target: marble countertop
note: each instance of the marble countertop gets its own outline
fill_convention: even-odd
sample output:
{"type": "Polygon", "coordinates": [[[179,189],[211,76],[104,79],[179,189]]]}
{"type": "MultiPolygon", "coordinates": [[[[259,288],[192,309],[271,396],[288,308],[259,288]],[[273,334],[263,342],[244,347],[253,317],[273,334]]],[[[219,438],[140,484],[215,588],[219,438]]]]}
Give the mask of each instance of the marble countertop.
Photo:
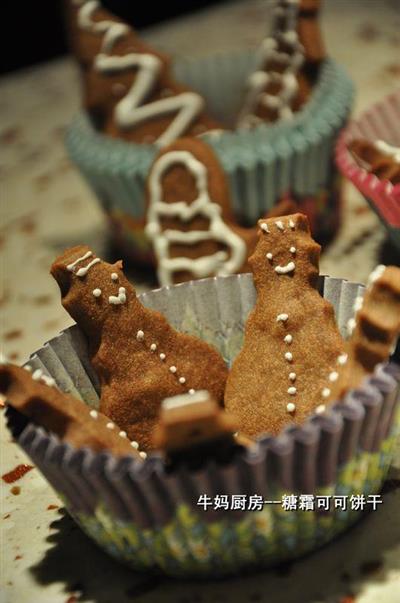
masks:
{"type": "MultiPolygon", "coordinates": [[[[329,546],[293,564],[247,577],[215,582],[190,583],[138,575],[115,563],[87,539],[63,511],[59,500],[35,468],[18,481],[20,492],[17,497],[3,481],[1,493],[3,568],[0,601],[15,603],[72,603],[79,600],[94,603],[156,602],[201,603],[275,601],[295,602],[394,603],[400,601],[400,472],[394,468],[380,510],[370,514],[349,532],[329,546]]],[[[65,247],[85,241],[100,254],[109,255],[110,251],[105,222],[96,200],[66,156],[63,141],[64,129],[79,108],[79,89],[76,69],[71,58],[64,58],[0,79],[0,139],[3,151],[0,172],[2,178],[0,247],[2,289],[0,295],[2,352],[17,363],[23,362],[31,352],[72,322],[60,306],[57,287],[47,274],[54,256],[65,247]]],[[[347,68],[357,87],[355,114],[400,86],[400,13],[396,0],[327,0],[323,13],[323,29],[330,54],[347,68]]],[[[266,30],[266,0],[225,2],[218,6],[147,30],[144,37],[161,48],[178,55],[202,55],[214,51],[256,46],[266,30]]],[[[321,272],[363,282],[377,262],[388,261],[400,264],[399,257],[387,241],[384,229],[364,201],[350,185],[345,188],[344,220],[339,236],[322,256],[321,272]]],[[[1,474],[27,460],[12,441],[1,420],[1,474]]],[[[151,275],[136,273],[139,289],[149,288],[151,275]]]]}

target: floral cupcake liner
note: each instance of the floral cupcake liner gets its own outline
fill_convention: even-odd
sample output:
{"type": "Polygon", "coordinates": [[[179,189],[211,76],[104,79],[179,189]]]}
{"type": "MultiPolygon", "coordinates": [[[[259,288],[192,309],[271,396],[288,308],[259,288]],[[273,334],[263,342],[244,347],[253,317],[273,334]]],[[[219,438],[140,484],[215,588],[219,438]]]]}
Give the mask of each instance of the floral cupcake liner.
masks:
{"type": "Polygon", "coordinates": [[[373,141],[379,139],[400,147],[400,89],[373,106],[362,114],[359,119],[352,121],[339,138],[336,149],[336,162],[341,172],[364,196],[383,223],[395,244],[400,248],[400,184],[394,185],[387,180],[382,180],[359,165],[348,150],[348,145],[354,138],[361,138],[373,141]]]}
{"type": "MultiPolygon", "coordinates": [[[[111,555],[138,570],[160,570],[172,576],[221,575],[256,566],[267,566],[302,554],[324,544],[344,530],[360,516],[361,510],[332,507],[333,501],[353,494],[365,497],[378,493],[390,465],[394,444],[400,431],[399,392],[400,366],[392,362],[378,367],[375,374],[358,390],[348,395],[322,415],[313,415],[303,426],[289,426],[277,437],[263,436],[252,447],[238,452],[229,460],[215,459],[195,470],[183,467],[168,472],[159,453],[151,453],[142,464],[131,458],[116,458],[109,453],[96,454],[87,449],[77,450],[30,422],[9,406],[7,412],[8,424],[13,436],[58,493],[70,513],[86,533],[111,555]],[[310,498],[332,502],[328,509],[307,510],[310,498]],[[293,503],[293,496],[303,501],[303,506],[288,511],[282,502],[293,503]]],[[[139,296],[145,306],[161,311],[177,329],[197,335],[217,347],[229,365],[240,349],[246,319],[257,298],[251,275],[237,275],[181,284],[146,293],[139,296]]],[[[99,383],[88,358],[86,342],[76,325],[51,340],[30,357],[29,364],[54,378],[59,388],[80,398],[91,407],[98,408],[99,383]]],[[[320,292],[333,304],[339,328],[344,334],[356,298],[364,291],[361,285],[327,277],[320,277],[320,292]]]]}
{"type": "MultiPolygon", "coordinates": [[[[353,87],[344,71],[333,60],[327,60],[322,67],[319,81],[308,103],[289,121],[268,125],[261,125],[250,131],[226,131],[219,135],[203,135],[217,153],[229,180],[234,213],[241,223],[252,225],[285,195],[291,195],[299,204],[301,210],[308,214],[315,233],[322,239],[331,237],[338,225],[340,186],[333,155],[334,145],[340,131],[346,124],[352,103],[353,87]]],[[[66,145],[71,158],[77,166],[98,198],[109,218],[112,231],[117,240],[125,245],[124,250],[142,261],[152,261],[151,245],[144,236],[145,208],[144,188],[149,169],[157,150],[154,145],[140,145],[110,138],[96,131],[85,114],[81,114],[73,122],[67,132],[66,145]]],[[[177,77],[200,92],[205,98],[212,113],[224,123],[233,124],[244,92],[244,83],[254,67],[254,53],[244,51],[176,62],[175,70],[177,77]]]]}

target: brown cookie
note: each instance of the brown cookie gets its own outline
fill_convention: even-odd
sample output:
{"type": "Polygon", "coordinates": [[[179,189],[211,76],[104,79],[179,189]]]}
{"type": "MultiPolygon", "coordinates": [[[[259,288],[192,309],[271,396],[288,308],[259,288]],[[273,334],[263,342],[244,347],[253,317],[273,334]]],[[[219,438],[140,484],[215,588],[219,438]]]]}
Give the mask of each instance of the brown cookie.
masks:
{"type": "Polygon", "coordinates": [[[212,148],[202,139],[185,138],[176,141],[158,154],[150,170],[147,183],[147,219],[146,234],[151,239],[158,264],[158,277],[162,285],[198,278],[248,271],[247,257],[253,252],[257,239],[257,227],[247,228],[239,226],[236,222],[231,209],[229,186],[221,165],[212,148]]]}
{"type": "Polygon", "coordinates": [[[118,456],[132,455],[140,460],[141,455],[131,444],[127,438],[127,434],[119,429],[108,417],[97,411],[89,408],[84,402],[61,392],[56,388],[54,380],[42,374],[40,369],[29,371],[29,364],[25,369],[6,363],[0,366],[0,392],[7,397],[7,403],[35,423],[41,426],[46,430],[57,435],[61,441],[71,444],[74,448],[89,448],[95,452],[109,451],[118,456]]]}
{"type": "Polygon", "coordinates": [[[161,408],[159,422],[154,433],[154,447],[163,451],[171,462],[186,461],[190,458],[197,459],[215,458],[221,455],[222,449],[226,455],[238,447],[233,435],[237,428],[234,418],[224,411],[210,395],[207,391],[199,391],[192,395],[186,394],[169,398],[163,401],[161,408]]]}
{"type": "Polygon", "coordinates": [[[198,135],[210,130],[221,129],[220,125],[205,113],[205,102],[201,95],[175,81],[171,73],[169,57],[156,51],[142,41],[130,26],[104,9],[99,0],[69,0],[69,21],[71,32],[72,48],[81,68],[85,107],[93,118],[97,126],[108,135],[139,143],[155,143],[163,147],[182,135],[198,135]]]}
{"type": "Polygon", "coordinates": [[[258,62],[256,70],[250,76],[247,83],[247,91],[238,121],[238,126],[242,128],[250,128],[263,122],[269,123],[284,119],[290,119],[293,115],[308,99],[317,80],[320,66],[325,57],[325,51],[319,27],[318,18],[319,2],[307,0],[292,1],[282,0],[275,0],[273,7],[273,21],[271,35],[263,41],[258,50],[258,62]]]}
{"type": "Polygon", "coordinates": [[[176,332],[160,313],[144,308],[137,298],[135,290],[122,271],[122,261],[112,265],[97,259],[87,246],[79,246],[67,250],[52,264],[51,273],[59,284],[63,306],[75,320],[88,339],[91,361],[100,379],[101,389],[100,409],[123,429],[131,439],[139,443],[140,449],[149,450],[151,446],[153,429],[157,421],[162,400],[167,397],[207,388],[217,401],[222,402],[227,370],[223,359],[213,347],[194,337],[176,332]]]}
{"type": "Polygon", "coordinates": [[[341,358],[340,366],[332,373],[327,376],[325,387],[329,394],[329,400],[333,401],[341,398],[346,392],[359,386],[365,377],[372,373],[378,363],[386,361],[393,349],[400,332],[400,268],[393,266],[379,266],[371,275],[369,285],[363,298],[357,298],[356,303],[357,312],[355,318],[350,321],[349,328],[352,333],[345,347],[345,353],[341,358]]]}
{"type": "Polygon", "coordinates": [[[381,140],[371,141],[364,139],[354,139],[347,145],[350,151],[358,163],[369,172],[375,174],[379,179],[388,180],[393,184],[400,184],[400,148],[392,146],[381,140]]]}
{"type": "Polygon", "coordinates": [[[277,434],[284,426],[292,421],[300,423],[321,404],[321,393],[327,374],[336,367],[338,358],[343,351],[343,343],[335,322],[333,307],[319,295],[317,288],[320,247],[310,236],[307,218],[299,213],[284,218],[260,220],[260,238],[254,254],[250,259],[257,291],[257,302],[246,323],[243,348],[235,360],[227,381],[225,395],[225,407],[238,418],[240,430],[250,437],[266,432],[277,434]]]}

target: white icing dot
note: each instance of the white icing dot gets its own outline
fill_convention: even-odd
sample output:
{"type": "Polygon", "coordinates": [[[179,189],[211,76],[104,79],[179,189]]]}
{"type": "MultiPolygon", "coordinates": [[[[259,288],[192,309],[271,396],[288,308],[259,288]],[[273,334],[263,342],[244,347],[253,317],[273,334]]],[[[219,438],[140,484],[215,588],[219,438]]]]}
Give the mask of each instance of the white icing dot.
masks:
{"type": "Polygon", "coordinates": [[[102,292],[100,288],[97,288],[92,291],[93,296],[97,298],[100,297],[102,292]]]}
{"type": "Polygon", "coordinates": [[[150,345],[150,349],[153,353],[157,348],[157,345],[154,343],[150,345]]]}
{"type": "Polygon", "coordinates": [[[190,388],[188,393],[191,395],[195,394],[195,390],[192,388],[190,388]]]}
{"type": "Polygon", "coordinates": [[[344,365],[345,365],[348,359],[348,355],[345,353],[344,353],[340,355],[337,360],[338,364],[343,366],[344,365]]]}
{"type": "Polygon", "coordinates": [[[169,367],[169,371],[174,374],[178,371],[177,370],[176,366],[173,365],[169,367]]]}
{"type": "Polygon", "coordinates": [[[108,422],[106,425],[107,428],[111,430],[115,428],[115,424],[112,422],[108,422]]]}
{"type": "Polygon", "coordinates": [[[339,374],[335,371],[334,371],[330,373],[329,378],[330,381],[333,382],[337,381],[339,374]]]}
{"type": "Polygon", "coordinates": [[[328,388],[324,388],[322,391],[322,395],[324,398],[328,398],[330,396],[331,392],[332,391],[328,388]]]}
{"type": "Polygon", "coordinates": [[[295,381],[297,376],[295,372],[291,372],[290,374],[289,372],[289,380],[294,381],[295,381]]]}
{"type": "Polygon", "coordinates": [[[143,451],[139,452],[140,457],[144,459],[148,458],[147,457],[147,453],[143,451]]]}
{"type": "Polygon", "coordinates": [[[325,412],[326,408],[326,406],[322,404],[316,407],[315,412],[317,414],[321,414],[325,412]]]}
{"type": "Polygon", "coordinates": [[[97,419],[98,417],[98,412],[95,410],[91,410],[89,414],[90,414],[90,415],[93,419],[97,419]]]}
{"type": "Polygon", "coordinates": [[[162,361],[164,361],[166,357],[165,353],[161,353],[160,352],[159,357],[162,361]]]}
{"type": "Polygon", "coordinates": [[[133,442],[132,440],[131,445],[134,449],[138,449],[139,447],[139,446],[138,442],[134,441],[133,442]]]}
{"type": "Polygon", "coordinates": [[[180,377],[179,380],[180,383],[183,384],[187,381],[186,380],[185,377],[180,377]]]}
{"type": "Polygon", "coordinates": [[[290,246],[290,252],[293,254],[295,254],[297,250],[296,251],[296,247],[292,246],[291,248],[290,246]]]}
{"type": "Polygon", "coordinates": [[[273,258],[273,254],[269,252],[266,254],[266,257],[268,260],[272,260],[273,258]]]}
{"type": "Polygon", "coordinates": [[[289,387],[287,391],[288,394],[291,395],[295,395],[297,392],[297,388],[295,387],[289,387]]]}
{"type": "Polygon", "coordinates": [[[142,330],[138,330],[136,336],[136,337],[138,341],[142,341],[144,338],[144,332],[142,330]]]}
{"type": "Polygon", "coordinates": [[[289,317],[288,314],[283,313],[278,315],[277,316],[276,321],[279,322],[285,322],[287,321],[289,317]]]}
{"type": "Polygon", "coordinates": [[[33,372],[32,377],[32,379],[35,381],[39,381],[42,377],[43,375],[43,371],[41,369],[37,369],[33,372]]]}
{"type": "Polygon", "coordinates": [[[350,318],[352,319],[349,319],[347,324],[347,328],[350,334],[351,334],[356,326],[356,320],[354,318],[350,318]]]}
{"type": "Polygon", "coordinates": [[[284,225],[282,221],[276,221],[275,223],[277,227],[280,231],[284,231],[284,225]]]}
{"type": "Polygon", "coordinates": [[[52,387],[56,384],[55,380],[53,378],[46,375],[42,375],[42,380],[47,386],[52,387]]]}
{"type": "Polygon", "coordinates": [[[26,370],[28,372],[32,372],[32,367],[29,365],[27,365],[23,367],[25,371],[26,370]]]}
{"type": "Polygon", "coordinates": [[[386,269],[386,265],[378,265],[371,273],[368,278],[368,284],[370,285],[380,278],[386,269]]]}
{"type": "Polygon", "coordinates": [[[289,226],[292,230],[295,229],[295,224],[293,220],[291,218],[289,221],[289,226]]]}
{"type": "Polygon", "coordinates": [[[288,344],[291,344],[293,340],[293,336],[290,334],[289,334],[284,337],[284,342],[288,344]]]}
{"type": "Polygon", "coordinates": [[[117,273],[113,272],[111,275],[112,282],[113,281],[118,281],[118,277],[119,278],[117,273]]]}
{"type": "Polygon", "coordinates": [[[288,412],[291,413],[295,411],[296,407],[295,403],[289,402],[286,407],[288,412]]]}
{"type": "Polygon", "coordinates": [[[124,431],[120,431],[119,434],[119,436],[123,438],[127,438],[127,433],[124,431]]]}
{"type": "Polygon", "coordinates": [[[261,230],[266,233],[269,233],[269,229],[267,224],[265,223],[261,223],[260,226],[261,230]]]}
{"type": "Polygon", "coordinates": [[[288,352],[286,352],[284,356],[287,361],[290,362],[293,360],[293,356],[292,353],[288,352]]]}
{"type": "Polygon", "coordinates": [[[354,311],[357,312],[361,309],[363,305],[363,301],[364,301],[362,296],[357,296],[355,299],[353,307],[354,311]]]}

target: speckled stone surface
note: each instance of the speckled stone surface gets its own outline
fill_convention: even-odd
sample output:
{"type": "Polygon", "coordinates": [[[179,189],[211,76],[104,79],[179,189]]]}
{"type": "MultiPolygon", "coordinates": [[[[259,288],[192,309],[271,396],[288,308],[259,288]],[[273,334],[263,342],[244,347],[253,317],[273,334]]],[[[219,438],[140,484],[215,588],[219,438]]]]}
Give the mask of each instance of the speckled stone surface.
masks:
{"type": "MultiPolygon", "coordinates": [[[[2,566],[0,601],[15,603],[72,603],[78,601],[109,603],[135,601],[147,603],[294,602],[397,603],[400,599],[400,490],[400,472],[394,468],[382,506],[336,542],[316,553],[289,566],[247,577],[215,582],[188,583],[137,575],[117,564],[95,547],[62,511],[60,502],[35,468],[14,484],[20,488],[18,496],[2,481],[1,498],[2,530],[1,548],[2,566]]],[[[71,60],[66,58],[0,79],[0,140],[2,148],[1,176],[2,182],[0,248],[2,289],[0,293],[1,327],[1,350],[14,361],[21,362],[33,351],[71,322],[59,303],[57,287],[48,275],[48,268],[55,255],[65,247],[82,242],[88,243],[99,253],[111,257],[104,220],[95,200],[66,156],[62,141],[64,128],[79,107],[79,90],[76,70],[71,60]]],[[[400,85],[400,9],[397,0],[327,0],[323,13],[323,27],[328,48],[333,57],[346,66],[357,87],[355,115],[400,85]]],[[[147,39],[161,48],[179,55],[202,55],[214,51],[256,46],[266,30],[266,4],[264,0],[233,1],[146,31],[147,39]]],[[[400,262],[393,249],[385,241],[385,233],[378,220],[357,193],[349,185],[346,189],[343,227],[337,239],[323,254],[321,270],[329,274],[362,281],[379,261],[400,262]]],[[[1,474],[26,461],[11,439],[1,422],[1,474]]],[[[135,271],[134,276],[141,289],[151,286],[153,276],[135,271]]]]}

